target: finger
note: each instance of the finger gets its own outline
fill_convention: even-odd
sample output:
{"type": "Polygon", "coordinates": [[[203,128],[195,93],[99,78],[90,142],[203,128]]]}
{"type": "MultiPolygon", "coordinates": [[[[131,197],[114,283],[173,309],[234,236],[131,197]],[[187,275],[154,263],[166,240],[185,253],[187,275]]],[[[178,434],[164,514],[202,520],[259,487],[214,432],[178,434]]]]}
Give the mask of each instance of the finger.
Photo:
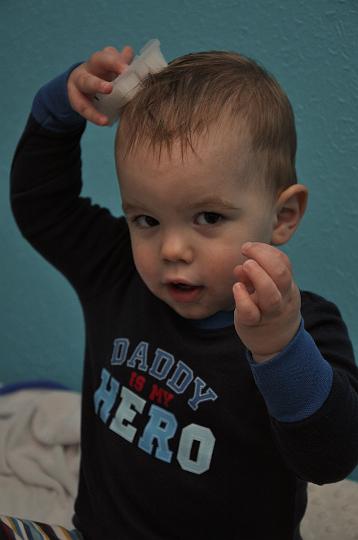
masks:
{"type": "Polygon", "coordinates": [[[112,46],[108,46],[103,49],[103,52],[121,55],[123,59],[126,63],[130,63],[133,58],[134,54],[132,47],[131,47],[127,45],[123,47],[121,51],[120,51],[116,48],[112,46]]]}
{"type": "Polygon", "coordinates": [[[284,294],[291,288],[292,282],[292,268],[290,260],[287,255],[275,247],[268,244],[256,242],[247,242],[242,247],[242,253],[247,257],[256,261],[267,273],[272,279],[282,294],[284,294]]]}
{"type": "Polygon", "coordinates": [[[134,55],[134,53],[133,48],[127,45],[122,50],[120,54],[122,55],[123,59],[123,60],[126,64],[130,64],[132,62],[134,55]]]}
{"type": "Polygon", "coordinates": [[[254,287],[248,276],[248,275],[243,268],[243,264],[236,266],[234,269],[234,274],[235,280],[243,283],[250,294],[254,292],[254,287]]]}
{"type": "Polygon", "coordinates": [[[257,305],[253,301],[251,296],[242,282],[236,282],[233,287],[233,292],[236,306],[235,315],[235,320],[238,325],[242,324],[246,325],[251,326],[255,325],[259,323],[261,319],[261,313],[257,305]]]}
{"type": "Polygon", "coordinates": [[[282,305],[282,296],[280,291],[271,277],[257,262],[251,259],[249,259],[243,263],[243,269],[247,274],[255,290],[255,301],[261,311],[267,313],[273,313],[279,311],[282,305]]]}
{"type": "MultiPolygon", "coordinates": [[[[119,58],[121,62],[123,64],[125,69],[132,61],[134,56],[134,52],[132,48],[132,47],[128,46],[123,47],[122,51],[118,51],[115,47],[110,46],[106,47],[103,51],[109,54],[111,54],[119,58]]],[[[115,75],[116,76],[118,75],[118,71],[115,75]]]]}
{"type": "Polygon", "coordinates": [[[88,71],[83,71],[78,77],[76,83],[76,88],[81,92],[90,96],[93,96],[99,93],[107,94],[111,92],[113,87],[111,83],[102,79],[101,78],[87,72],[88,71]]]}
{"type": "Polygon", "coordinates": [[[71,90],[73,93],[72,100],[74,109],[81,115],[89,121],[101,126],[108,125],[109,121],[108,117],[98,112],[93,105],[92,100],[84,95],[75,88],[71,90]]]}
{"type": "Polygon", "coordinates": [[[105,49],[97,52],[92,55],[87,63],[87,70],[97,76],[106,80],[113,80],[113,73],[118,75],[127,69],[129,57],[131,56],[126,52],[121,53],[117,50],[109,47],[105,49]]]}

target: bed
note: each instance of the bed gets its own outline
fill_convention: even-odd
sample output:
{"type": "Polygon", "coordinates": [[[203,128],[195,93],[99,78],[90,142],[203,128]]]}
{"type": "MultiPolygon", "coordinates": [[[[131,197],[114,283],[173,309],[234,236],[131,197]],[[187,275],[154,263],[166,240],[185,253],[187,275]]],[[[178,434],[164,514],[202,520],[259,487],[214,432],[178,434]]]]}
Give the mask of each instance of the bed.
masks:
{"type": "MultiPolygon", "coordinates": [[[[80,455],[80,394],[69,390],[53,381],[32,381],[0,387],[0,514],[35,520],[72,528],[73,507],[77,489],[80,455]]],[[[320,486],[309,484],[308,488],[309,498],[308,508],[301,529],[304,540],[358,540],[358,483],[347,479],[337,483],[320,486]]]]}

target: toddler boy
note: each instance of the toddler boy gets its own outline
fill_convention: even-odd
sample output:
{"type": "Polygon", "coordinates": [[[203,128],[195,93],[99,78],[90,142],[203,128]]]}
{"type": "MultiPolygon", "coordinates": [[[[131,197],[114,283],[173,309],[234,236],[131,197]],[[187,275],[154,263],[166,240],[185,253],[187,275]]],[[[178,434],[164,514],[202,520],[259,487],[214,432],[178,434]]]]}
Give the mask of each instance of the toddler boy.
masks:
{"type": "Polygon", "coordinates": [[[81,195],[80,139],[87,120],[103,126],[109,120],[94,109],[92,98],[97,92],[111,93],[113,79],[132,60],[133,52],[128,46],[120,52],[110,46],[40,89],[14,159],[12,174],[12,206],[19,228],[31,244],[73,284],[82,305],[86,326],[86,350],[83,385],[82,452],[79,488],[73,524],[86,540],[193,539],[300,540],[299,525],[305,509],[307,480],[319,484],[342,480],[356,466],[358,453],[358,374],[346,328],[335,305],[314,294],[298,290],[288,257],[276,248],[290,240],[306,209],[307,189],[297,182],[295,168],[296,137],[292,107],[279,85],[263,68],[239,54],[222,52],[197,53],[177,59],[159,73],[146,78],[136,96],[122,109],[115,150],[124,217],[117,218],[81,195]]]}

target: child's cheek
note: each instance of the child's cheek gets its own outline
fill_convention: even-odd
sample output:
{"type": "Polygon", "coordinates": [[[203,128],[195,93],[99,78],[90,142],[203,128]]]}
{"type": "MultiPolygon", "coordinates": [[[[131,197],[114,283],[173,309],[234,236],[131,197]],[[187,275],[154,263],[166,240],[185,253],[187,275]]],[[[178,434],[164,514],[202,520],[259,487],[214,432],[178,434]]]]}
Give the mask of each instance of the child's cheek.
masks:
{"type": "Polygon", "coordinates": [[[156,267],[152,251],[144,246],[143,244],[138,245],[134,244],[132,246],[134,262],[137,270],[144,282],[148,284],[155,279],[156,271],[156,267]]]}

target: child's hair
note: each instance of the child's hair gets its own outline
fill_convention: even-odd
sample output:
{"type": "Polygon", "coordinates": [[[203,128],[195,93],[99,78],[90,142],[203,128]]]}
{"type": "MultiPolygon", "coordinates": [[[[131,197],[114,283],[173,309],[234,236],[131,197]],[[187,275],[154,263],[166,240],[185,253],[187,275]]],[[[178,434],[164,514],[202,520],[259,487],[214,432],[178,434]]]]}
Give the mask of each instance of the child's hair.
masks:
{"type": "MultiPolygon", "coordinates": [[[[208,131],[209,127],[220,121],[229,128],[234,135],[246,128],[250,144],[250,148],[255,165],[256,174],[276,193],[297,182],[295,167],[296,141],[296,134],[293,110],[287,97],[275,79],[264,69],[254,61],[234,52],[210,51],[189,54],[176,59],[161,71],[144,79],[140,89],[132,100],[125,105],[121,111],[119,134],[122,126],[125,134],[121,139],[120,153],[124,157],[145,143],[154,150],[159,149],[159,155],[164,144],[170,154],[174,141],[180,141],[182,152],[190,147],[194,152],[195,139],[208,131]]],[[[115,145],[118,151],[118,139],[115,145]]]]}

